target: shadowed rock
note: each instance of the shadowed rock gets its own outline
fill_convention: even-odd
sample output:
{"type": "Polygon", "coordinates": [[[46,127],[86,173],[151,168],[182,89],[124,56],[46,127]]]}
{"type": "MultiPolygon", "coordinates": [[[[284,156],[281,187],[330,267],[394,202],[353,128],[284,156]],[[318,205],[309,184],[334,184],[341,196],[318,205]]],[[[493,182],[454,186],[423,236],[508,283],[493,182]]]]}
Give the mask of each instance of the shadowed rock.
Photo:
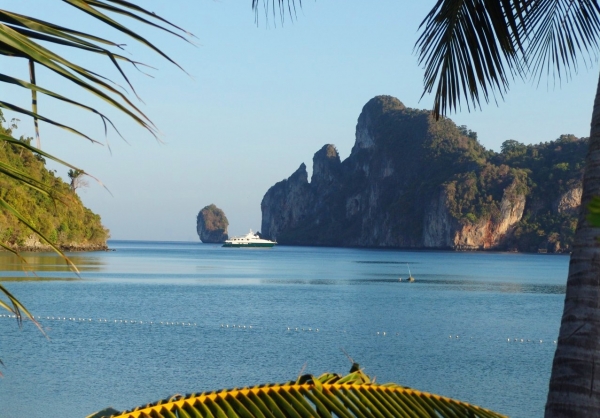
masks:
{"type": "Polygon", "coordinates": [[[408,108],[395,97],[378,95],[364,106],[357,122],[354,145],[348,158],[342,161],[334,145],[327,144],[314,154],[311,180],[303,163],[293,175],[269,188],[262,201],[262,233],[281,244],[373,247],[440,248],[463,250],[505,250],[562,252],[569,251],[576,222],[576,214],[581,198],[581,169],[587,146],[587,139],[564,134],[555,141],[527,146],[511,139],[504,142],[500,153],[485,149],[477,140],[477,134],[445,117],[436,121],[429,111],[408,108]]]}
{"type": "Polygon", "coordinates": [[[203,208],[199,213],[197,217],[197,232],[201,241],[204,243],[224,243],[228,238],[228,221],[223,211],[213,204],[211,204],[203,208]]]}

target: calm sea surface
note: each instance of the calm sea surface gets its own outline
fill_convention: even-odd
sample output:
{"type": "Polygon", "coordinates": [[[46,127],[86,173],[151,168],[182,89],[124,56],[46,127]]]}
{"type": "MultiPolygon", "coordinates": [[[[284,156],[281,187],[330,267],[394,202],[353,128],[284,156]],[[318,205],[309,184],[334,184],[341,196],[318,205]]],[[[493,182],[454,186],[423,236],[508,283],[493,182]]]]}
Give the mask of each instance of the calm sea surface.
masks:
{"type": "Polygon", "coordinates": [[[30,262],[42,265],[37,277],[23,277],[22,268],[13,256],[0,252],[0,279],[40,320],[48,339],[29,322],[19,329],[14,319],[0,317],[0,357],[6,366],[0,368],[0,417],[81,417],[108,406],[123,410],[173,395],[295,379],[306,363],[305,373],[319,374],[328,371],[346,374],[351,365],[342,348],[380,383],[390,381],[467,401],[516,417],[542,417],[562,308],[568,265],[568,256],[485,253],[420,252],[302,247],[278,247],[271,249],[234,249],[198,243],[112,241],[109,245],[117,251],[70,255],[82,271],[80,280],[66,270],[59,258],[47,253],[27,255],[30,262]],[[408,276],[407,262],[417,282],[398,282],[408,276]]]}

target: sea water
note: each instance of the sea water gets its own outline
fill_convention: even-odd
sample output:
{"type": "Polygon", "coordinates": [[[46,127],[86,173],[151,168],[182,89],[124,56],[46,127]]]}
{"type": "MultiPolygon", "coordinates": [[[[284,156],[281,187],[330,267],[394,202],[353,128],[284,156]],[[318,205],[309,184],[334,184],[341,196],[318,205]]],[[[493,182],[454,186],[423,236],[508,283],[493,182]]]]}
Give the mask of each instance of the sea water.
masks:
{"type": "Polygon", "coordinates": [[[379,383],[392,382],[469,402],[515,417],[542,417],[562,309],[569,256],[507,253],[474,253],[277,246],[271,249],[239,249],[196,243],[111,241],[112,252],[79,253],[69,255],[81,271],[80,278],[68,270],[60,258],[51,254],[27,254],[28,262],[38,270],[36,275],[24,273],[22,264],[12,255],[0,253],[1,282],[39,319],[44,334],[28,321],[20,329],[14,319],[0,316],[0,373],[0,416],[4,418],[35,417],[82,417],[109,406],[124,410],[172,395],[293,380],[301,373],[319,375],[325,372],[348,373],[351,363],[344,351],[379,383]],[[409,267],[416,282],[406,282],[409,267]]]}

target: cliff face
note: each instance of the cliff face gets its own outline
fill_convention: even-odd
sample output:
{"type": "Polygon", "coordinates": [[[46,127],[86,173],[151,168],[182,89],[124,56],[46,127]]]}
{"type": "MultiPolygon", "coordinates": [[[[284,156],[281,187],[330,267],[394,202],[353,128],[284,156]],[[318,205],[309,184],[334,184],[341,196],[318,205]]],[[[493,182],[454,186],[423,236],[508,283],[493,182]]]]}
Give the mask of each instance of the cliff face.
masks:
{"type": "Polygon", "coordinates": [[[211,204],[203,208],[199,213],[197,217],[197,232],[201,241],[204,243],[224,243],[228,238],[228,221],[223,211],[213,204],[211,204]]]}
{"type": "MultiPolygon", "coordinates": [[[[522,154],[508,153],[498,154],[486,150],[477,142],[475,134],[464,127],[457,127],[449,118],[435,122],[428,112],[407,108],[398,100],[389,96],[378,96],[364,106],[356,127],[355,144],[349,157],[341,162],[336,148],[328,143],[313,156],[313,171],[310,183],[304,163],[293,175],[270,188],[262,200],[262,234],[283,244],[419,248],[482,249],[510,249],[531,250],[549,246],[551,251],[557,249],[548,235],[540,237],[539,242],[528,241],[526,249],[518,242],[517,235],[530,237],[535,216],[574,217],[580,201],[579,171],[567,169],[568,179],[550,195],[534,184],[523,164],[508,164],[522,154]]],[[[568,248],[568,232],[559,232],[553,239],[559,243],[558,252],[568,248]]],[[[579,159],[581,140],[569,138],[562,147],[567,150],[576,146],[575,157],[579,159]]],[[[557,170],[564,170],[564,165],[558,164],[557,170]]]]}

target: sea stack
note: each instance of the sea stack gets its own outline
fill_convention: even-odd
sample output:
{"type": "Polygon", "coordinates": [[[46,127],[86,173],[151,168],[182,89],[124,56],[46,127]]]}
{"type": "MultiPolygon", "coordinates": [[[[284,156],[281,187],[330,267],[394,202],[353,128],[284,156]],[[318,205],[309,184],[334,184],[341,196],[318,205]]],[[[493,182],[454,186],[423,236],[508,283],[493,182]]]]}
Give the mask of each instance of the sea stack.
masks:
{"type": "Polygon", "coordinates": [[[213,204],[204,207],[199,213],[197,217],[197,232],[201,241],[204,243],[224,243],[228,238],[228,226],[229,224],[224,212],[213,204]]]}

